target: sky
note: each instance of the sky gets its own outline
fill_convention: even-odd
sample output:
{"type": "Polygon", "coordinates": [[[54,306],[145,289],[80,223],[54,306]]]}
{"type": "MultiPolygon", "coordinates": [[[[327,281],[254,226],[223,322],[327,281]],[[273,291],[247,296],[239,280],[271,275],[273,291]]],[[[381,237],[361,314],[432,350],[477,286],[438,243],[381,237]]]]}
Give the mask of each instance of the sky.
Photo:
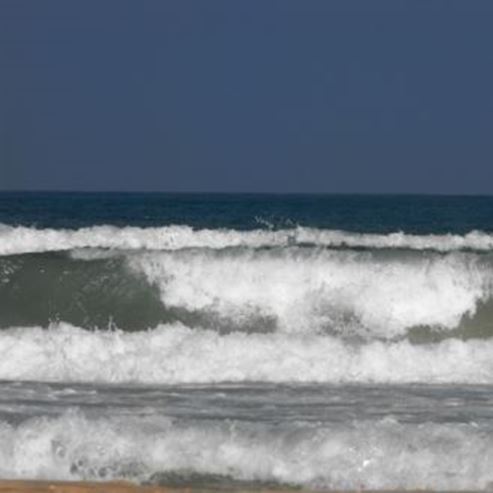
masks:
{"type": "Polygon", "coordinates": [[[493,2],[476,0],[451,1],[349,0],[0,0],[0,190],[29,190],[380,193],[493,194],[493,2]]]}

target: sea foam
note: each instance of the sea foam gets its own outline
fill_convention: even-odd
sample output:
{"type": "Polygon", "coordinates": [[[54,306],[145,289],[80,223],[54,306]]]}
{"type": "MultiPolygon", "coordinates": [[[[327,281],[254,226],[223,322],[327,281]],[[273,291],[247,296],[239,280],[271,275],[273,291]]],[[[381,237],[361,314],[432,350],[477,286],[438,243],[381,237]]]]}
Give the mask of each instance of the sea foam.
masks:
{"type": "Polygon", "coordinates": [[[116,417],[108,416],[90,419],[80,412],[70,411],[58,417],[31,418],[16,425],[0,422],[0,476],[9,478],[78,480],[127,479],[142,482],[163,480],[167,477],[193,478],[197,473],[203,479],[220,476],[239,481],[266,481],[327,489],[349,489],[474,490],[487,488],[493,480],[493,435],[470,424],[456,425],[427,423],[419,426],[401,424],[390,419],[342,424],[328,427],[300,426],[275,426],[256,423],[199,420],[195,422],[176,422],[163,416],[116,417]]]}
{"type": "Polygon", "coordinates": [[[493,268],[476,255],[463,253],[416,255],[397,255],[291,247],[257,251],[247,249],[220,251],[199,249],[176,252],[153,252],[129,256],[128,263],[132,269],[144,274],[150,283],[159,287],[163,305],[182,309],[194,313],[207,313],[229,321],[235,327],[247,326],[254,319],[274,320],[277,330],[287,332],[328,332],[346,336],[357,335],[369,338],[394,338],[406,334],[410,328],[418,326],[437,327],[443,330],[457,327],[464,316],[473,317],[479,302],[486,301],[491,295],[493,280],[493,268]]]}
{"type": "Polygon", "coordinates": [[[249,382],[261,381],[265,382],[378,383],[493,383],[493,340],[468,340],[448,339],[436,344],[414,345],[407,341],[393,342],[373,342],[361,345],[348,343],[331,336],[274,333],[270,334],[255,334],[235,333],[221,335],[214,331],[188,328],[181,325],[163,325],[152,330],[139,332],[105,331],[88,331],[62,323],[49,329],[35,328],[16,328],[0,331],[0,379],[73,382],[179,384],[186,383],[249,382]]]}

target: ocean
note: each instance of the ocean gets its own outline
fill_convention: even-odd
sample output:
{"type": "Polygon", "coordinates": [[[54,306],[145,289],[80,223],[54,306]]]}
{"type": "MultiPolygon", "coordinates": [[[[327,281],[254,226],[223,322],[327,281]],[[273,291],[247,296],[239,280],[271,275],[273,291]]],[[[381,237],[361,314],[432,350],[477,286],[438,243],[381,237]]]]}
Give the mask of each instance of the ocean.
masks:
{"type": "Polygon", "coordinates": [[[0,193],[0,478],[94,480],[123,479],[141,483],[226,487],[286,487],[320,489],[493,489],[493,197],[312,195],[5,193],[0,193]]]}

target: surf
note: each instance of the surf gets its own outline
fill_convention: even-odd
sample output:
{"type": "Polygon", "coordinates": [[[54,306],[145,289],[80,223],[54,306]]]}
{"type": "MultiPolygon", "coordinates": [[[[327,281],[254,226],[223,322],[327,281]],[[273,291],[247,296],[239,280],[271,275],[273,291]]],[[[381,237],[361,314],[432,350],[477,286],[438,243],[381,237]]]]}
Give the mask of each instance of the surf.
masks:
{"type": "Polygon", "coordinates": [[[224,334],[233,332],[331,335],[346,340],[356,339],[361,341],[410,339],[425,343],[451,337],[487,339],[493,335],[493,255],[467,252],[440,253],[425,251],[378,250],[366,251],[290,246],[265,249],[232,247],[226,249],[194,248],[166,251],[87,249],[4,256],[0,258],[0,327],[29,326],[45,326],[58,321],[89,329],[104,329],[115,326],[123,330],[143,330],[170,323],[198,326],[224,334]]]}
{"type": "Polygon", "coordinates": [[[484,252],[493,250],[493,235],[485,231],[474,230],[462,235],[458,234],[435,234],[421,235],[397,231],[386,234],[355,232],[298,226],[287,228],[261,228],[248,230],[196,228],[186,225],[171,225],[158,227],[118,226],[107,225],[86,227],[78,229],[40,229],[32,227],[1,224],[0,229],[0,255],[68,250],[78,248],[176,250],[184,248],[222,248],[243,246],[256,248],[307,244],[316,246],[353,248],[433,250],[441,252],[468,250],[484,252]]]}
{"type": "Polygon", "coordinates": [[[113,383],[142,383],[165,384],[238,382],[251,382],[386,383],[460,383],[493,384],[493,339],[464,341],[454,338],[431,344],[415,345],[408,341],[392,342],[374,342],[356,345],[331,336],[296,334],[256,334],[234,333],[222,335],[214,331],[180,325],[163,325],[147,331],[125,332],[116,329],[109,331],[90,331],[61,323],[46,329],[40,327],[14,328],[0,331],[0,380],[22,380],[113,383]]]}
{"type": "Polygon", "coordinates": [[[68,480],[96,480],[125,479],[142,483],[189,484],[199,479],[201,485],[218,484],[223,488],[229,485],[274,485],[278,488],[285,486],[319,489],[357,490],[362,484],[366,490],[389,490],[398,487],[411,490],[476,490],[489,488],[493,479],[492,472],[493,438],[472,424],[447,424],[427,423],[420,426],[398,423],[390,419],[318,426],[291,423],[277,424],[244,421],[214,420],[181,421],[158,415],[129,416],[120,415],[93,417],[84,412],[72,410],[57,416],[34,417],[19,423],[0,422],[0,475],[11,478],[44,478],[68,480]]]}

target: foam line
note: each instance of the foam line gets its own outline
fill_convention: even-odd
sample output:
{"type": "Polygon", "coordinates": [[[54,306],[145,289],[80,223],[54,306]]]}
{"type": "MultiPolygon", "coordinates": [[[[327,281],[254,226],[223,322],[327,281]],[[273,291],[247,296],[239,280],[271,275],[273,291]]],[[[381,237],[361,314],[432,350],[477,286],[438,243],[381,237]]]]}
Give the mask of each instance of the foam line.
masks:
{"type": "Polygon", "coordinates": [[[0,379],[13,380],[119,383],[127,382],[175,384],[186,383],[241,382],[316,382],[339,383],[364,382],[397,383],[421,382],[430,383],[478,383],[493,384],[493,340],[465,340],[449,339],[440,343],[425,345],[414,345],[406,341],[391,343],[377,342],[361,345],[353,345],[329,336],[312,336],[285,334],[254,334],[236,333],[221,335],[212,331],[188,328],[181,325],[164,325],[150,331],[129,333],[118,330],[91,332],[62,323],[48,330],[40,328],[17,328],[0,331],[0,379]]]}
{"type": "Polygon", "coordinates": [[[170,476],[187,478],[194,475],[204,478],[221,476],[239,481],[264,481],[305,486],[321,490],[444,490],[480,490],[490,487],[493,480],[493,435],[471,424],[463,426],[427,423],[419,426],[399,424],[391,420],[360,422],[329,427],[269,426],[258,424],[200,421],[181,425],[161,416],[116,417],[106,416],[90,420],[81,413],[70,411],[57,418],[33,418],[16,425],[0,421],[0,476],[18,479],[98,480],[127,479],[141,482],[170,476]]]}
{"type": "Polygon", "coordinates": [[[76,230],[58,229],[41,229],[0,225],[0,255],[66,250],[85,247],[127,249],[165,249],[170,250],[194,247],[221,248],[239,246],[250,247],[281,246],[297,244],[308,244],[331,247],[374,248],[402,248],[420,250],[429,249],[444,252],[463,250],[489,251],[493,249],[493,235],[479,231],[473,231],[465,235],[416,235],[397,232],[386,234],[353,233],[343,231],[301,227],[281,230],[272,230],[260,229],[248,231],[221,229],[207,229],[197,230],[185,225],[180,225],[150,228],[102,226],[89,227],[76,230]]]}

